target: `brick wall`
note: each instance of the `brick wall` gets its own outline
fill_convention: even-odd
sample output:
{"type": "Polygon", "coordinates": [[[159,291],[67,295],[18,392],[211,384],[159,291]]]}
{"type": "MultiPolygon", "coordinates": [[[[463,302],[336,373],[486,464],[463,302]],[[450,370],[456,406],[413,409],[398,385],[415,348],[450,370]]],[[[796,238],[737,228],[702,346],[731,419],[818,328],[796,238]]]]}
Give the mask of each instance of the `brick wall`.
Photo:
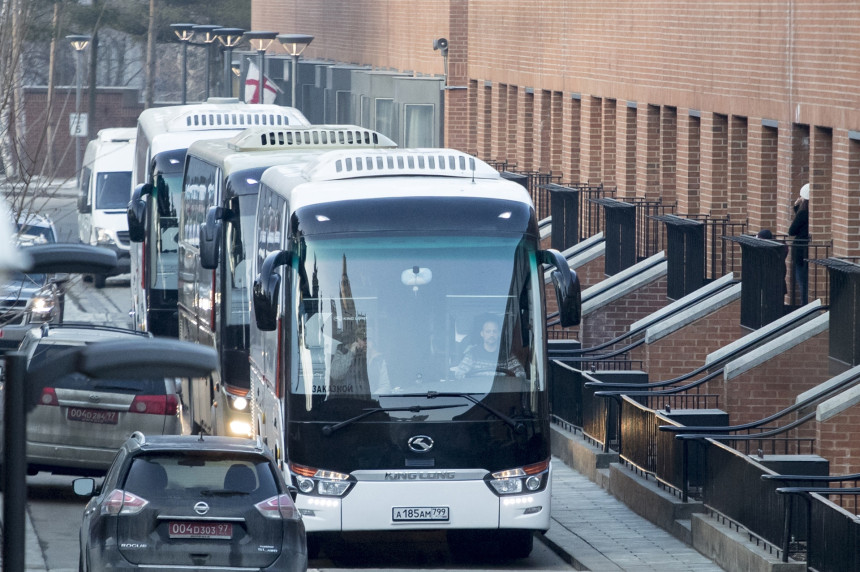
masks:
{"type": "Polygon", "coordinates": [[[666,295],[666,278],[663,276],[643,286],[613,302],[594,311],[583,317],[580,327],[580,339],[583,348],[589,348],[613,339],[628,331],[631,324],[664,307],[668,302],[666,295]]]}
{"type": "Polygon", "coordinates": [[[650,381],[668,380],[686,374],[703,365],[708,354],[748,334],[749,330],[740,326],[740,300],[737,300],[697,320],[670,334],[645,345],[643,369],[648,372],[650,381]]]}
{"type": "MultiPolygon", "coordinates": [[[[53,174],[45,172],[52,177],[76,177],[75,166],[76,155],[74,140],[70,135],[70,124],[69,115],[75,112],[75,87],[55,87],[53,108],[50,114],[50,120],[55,130],[51,141],[45,141],[46,126],[49,116],[47,107],[47,88],[39,87],[26,87],[24,96],[28,138],[25,142],[26,155],[36,167],[35,171],[40,174],[50,147],[53,157],[54,169],[53,174]]],[[[96,136],[99,130],[112,127],[135,127],[143,105],[139,100],[138,90],[121,88],[99,88],[97,92],[95,117],[88,117],[88,138],[81,138],[80,146],[82,158],[88,141],[96,136]]],[[[83,88],[81,97],[82,105],[81,112],[86,113],[85,105],[88,100],[88,90],[83,88]]]]}
{"type": "Polygon", "coordinates": [[[830,460],[830,475],[838,475],[860,473],[860,441],[856,437],[857,427],[860,427],[860,405],[856,405],[845,410],[829,420],[816,423],[816,442],[818,454],[830,460]]]}
{"type": "Polygon", "coordinates": [[[719,393],[721,408],[729,413],[730,424],[734,425],[757,421],[788,407],[794,403],[797,395],[827,380],[832,376],[828,355],[828,332],[823,332],[785,352],[775,356],[762,364],[726,382],[721,378],[706,383],[705,393],[719,393]]]}

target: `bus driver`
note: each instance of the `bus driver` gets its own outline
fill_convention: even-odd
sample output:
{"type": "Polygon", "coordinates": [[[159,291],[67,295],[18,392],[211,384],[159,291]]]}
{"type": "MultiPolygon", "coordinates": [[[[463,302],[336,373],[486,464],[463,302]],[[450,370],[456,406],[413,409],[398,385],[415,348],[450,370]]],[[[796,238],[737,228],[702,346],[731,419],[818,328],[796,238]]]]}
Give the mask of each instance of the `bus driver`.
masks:
{"type": "Polygon", "coordinates": [[[487,318],[483,323],[480,333],[482,343],[468,347],[461,362],[451,369],[457,379],[463,379],[467,374],[504,372],[511,376],[525,378],[525,369],[518,359],[512,355],[504,356],[500,349],[500,327],[498,321],[494,318],[487,318]]]}

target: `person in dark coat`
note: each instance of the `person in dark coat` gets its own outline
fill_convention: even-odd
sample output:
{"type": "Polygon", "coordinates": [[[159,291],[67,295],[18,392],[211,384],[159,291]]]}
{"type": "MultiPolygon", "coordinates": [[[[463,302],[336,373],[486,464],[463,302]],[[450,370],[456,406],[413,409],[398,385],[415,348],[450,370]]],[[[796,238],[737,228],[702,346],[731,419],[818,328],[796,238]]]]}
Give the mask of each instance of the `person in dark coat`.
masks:
{"type": "Polygon", "coordinates": [[[795,280],[799,288],[801,305],[806,305],[808,301],[808,264],[807,255],[810,238],[809,229],[809,208],[810,186],[808,183],[802,186],[798,197],[793,206],[795,215],[787,234],[793,238],[791,253],[795,280]]]}

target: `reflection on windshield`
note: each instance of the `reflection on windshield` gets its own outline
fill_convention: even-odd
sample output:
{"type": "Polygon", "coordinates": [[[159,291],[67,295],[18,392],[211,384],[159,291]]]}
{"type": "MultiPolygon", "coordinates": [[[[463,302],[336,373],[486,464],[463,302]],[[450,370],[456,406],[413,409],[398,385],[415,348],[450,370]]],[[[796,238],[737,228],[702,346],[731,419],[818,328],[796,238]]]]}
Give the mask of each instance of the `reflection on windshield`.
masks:
{"type": "Polygon", "coordinates": [[[422,237],[418,238],[310,240],[296,249],[300,256],[294,257],[295,317],[293,393],[307,396],[308,407],[340,398],[384,400],[386,407],[398,405],[385,396],[433,392],[465,392],[480,395],[492,392],[533,391],[540,387],[543,373],[533,350],[542,343],[531,322],[532,310],[540,307],[535,256],[516,238],[478,238],[422,237]]]}
{"type": "Polygon", "coordinates": [[[153,203],[153,209],[167,214],[160,216],[152,216],[152,224],[156,225],[154,245],[152,245],[150,279],[152,288],[173,290],[177,290],[178,243],[179,231],[177,211],[181,202],[181,194],[182,172],[166,174],[157,174],[155,178],[156,183],[155,196],[153,203]]]}

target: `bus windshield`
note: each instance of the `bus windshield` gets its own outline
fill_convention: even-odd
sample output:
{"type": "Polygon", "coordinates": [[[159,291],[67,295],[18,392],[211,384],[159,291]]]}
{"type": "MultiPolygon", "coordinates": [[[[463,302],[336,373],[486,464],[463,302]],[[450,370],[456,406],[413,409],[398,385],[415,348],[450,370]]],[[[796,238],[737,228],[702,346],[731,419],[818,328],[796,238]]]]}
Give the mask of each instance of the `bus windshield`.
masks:
{"type": "MultiPolygon", "coordinates": [[[[538,392],[544,390],[542,361],[543,333],[538,325],[542,283],[532,243],[520,237],[464,237],[438,236],[367,238],[355,235],[335,238],[305,237],[293,253],[293,352],[291,394],[304,396],[307,409],[338,399],[376,400],[385,408],[405,402],[398,395],[461,392],[479,397],[496,392],[538,392]]],[[[431,418],[453,414],[442,408],[420,413],[431,418]]],[[[403,411],[404,418],[412,418],[414,413],[403,411]]],[[[396,419],[398,412],[385,412],[396,419]]]]}

